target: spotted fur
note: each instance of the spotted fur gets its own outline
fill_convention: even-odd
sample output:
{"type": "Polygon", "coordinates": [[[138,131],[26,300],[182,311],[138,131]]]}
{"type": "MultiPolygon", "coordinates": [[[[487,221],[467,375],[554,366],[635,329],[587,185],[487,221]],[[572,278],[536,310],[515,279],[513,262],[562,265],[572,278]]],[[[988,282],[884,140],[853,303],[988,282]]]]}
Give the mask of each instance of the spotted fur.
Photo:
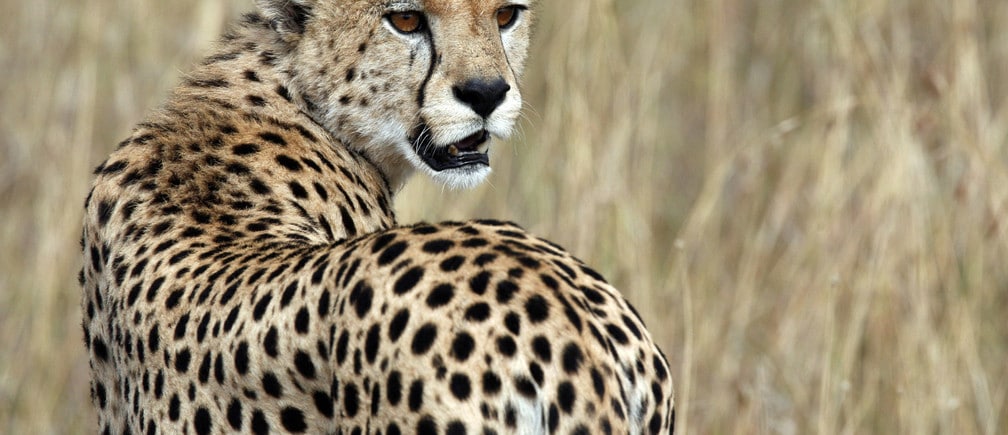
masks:
{"type": "Polygon", "coordinates": [[[485,176],[465,168],[446,176],[416,160],[416,125],[430,129],[428,147],[443,147],[479,127],[502,137],[511,127],[520,101],[516,84],[524,59],[531,11],[510,29],[498,25],[493,12],[515,4],[485,0],[307,1],[259,0],[260,13],[248,15],[158,109],[99,167],[86,206],[82,243],[84,264],[81,274],[84,342],[90,354],[92,396],[102,433],[176,433],[267,432],[369,434],[428,433],[671,433],[673,422],[673,392],[668,364],[633,308],[601,276],[557,246],[506,222],[478,221],[398,226],[391,206],[393,194],[413,169],[431,173],[440,181],[470,184],[485,176]],[[461,82],[489,76],[514,84],[506,97],[483,109],[451,92],[461,82]],[[423,12],[428,35],[403,35],[388,27],[387,15],[405,10],[423,12]]]}

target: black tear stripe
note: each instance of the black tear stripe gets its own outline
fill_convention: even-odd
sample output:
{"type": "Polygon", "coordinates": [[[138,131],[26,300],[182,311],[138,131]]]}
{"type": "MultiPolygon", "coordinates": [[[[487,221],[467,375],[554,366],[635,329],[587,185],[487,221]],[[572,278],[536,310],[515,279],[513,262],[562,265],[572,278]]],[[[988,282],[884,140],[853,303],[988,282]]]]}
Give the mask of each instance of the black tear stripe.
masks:
{"type": "Polygon", "coordinates": [[[421,84],[417,97],[417,101],[418,109],[424,107],[426,88],[432,76],[436,66],[437,52],[436,46],[433,35],[428,24],[426,32],[428,37],[430,47],[430,55],[428,71],[424,79],[421,84]]]}

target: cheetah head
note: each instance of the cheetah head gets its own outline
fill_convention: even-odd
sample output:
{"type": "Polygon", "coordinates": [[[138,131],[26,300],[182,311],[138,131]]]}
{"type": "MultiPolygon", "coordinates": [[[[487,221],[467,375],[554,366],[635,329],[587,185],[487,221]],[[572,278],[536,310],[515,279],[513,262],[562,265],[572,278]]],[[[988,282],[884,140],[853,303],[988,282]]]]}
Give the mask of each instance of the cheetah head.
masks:
{"type": "Polygon", "coordinates": [[[530,33],[532,0],[256,0],[287,50],[282,60],[290,78],[290,87],[304,96],[306,111],[335,137],[370,159],[382,172],[396,190],[417,170],[452,188],[468,188],[480,184],[490,172],[488,153],[490,139],[509,137],[522,106],[518,82],[525,63],[530,33]]]}

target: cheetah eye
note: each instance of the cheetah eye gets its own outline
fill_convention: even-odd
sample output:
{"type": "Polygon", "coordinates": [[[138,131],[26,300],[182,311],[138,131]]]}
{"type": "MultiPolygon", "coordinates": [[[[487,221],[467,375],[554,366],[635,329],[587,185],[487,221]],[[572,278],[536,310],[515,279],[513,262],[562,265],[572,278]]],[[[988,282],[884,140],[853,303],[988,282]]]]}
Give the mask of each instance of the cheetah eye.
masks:
{"type": "Polygon", "coordinates": [[[516,5],[508,6],[498,9],[496,16],[497,22],[500,29],[507,29],[513,26],[524,7],[516,5]]]}
{"type": "Polygon", "coordinates": [[[413,11],[408,11],[404,12],[396,12],[386,15],[386,20],[398,31],[405,34],[413,33],[422,30],[424,23],[424,18],[421,12],[413,11]]]}

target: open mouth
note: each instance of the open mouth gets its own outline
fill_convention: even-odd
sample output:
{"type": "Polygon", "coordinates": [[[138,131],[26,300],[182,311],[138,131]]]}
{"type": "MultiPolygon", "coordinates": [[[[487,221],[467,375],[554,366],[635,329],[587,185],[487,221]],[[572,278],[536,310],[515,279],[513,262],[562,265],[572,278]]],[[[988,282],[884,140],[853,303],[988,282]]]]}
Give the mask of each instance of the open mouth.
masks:
{"type": "Polygon", "coordinates": [[[415,151],[427,165],[436,171],[440,171],[472,165],[484,165],[489,166],[489,158],[486,151],[480,151],[480,146],[489,140],[489,133],[485,130],[481,130],[457,142],[444,146],[438,146],[434,144],[428,128],[421,126],[419,137],[413,141],[415,151]]]}

